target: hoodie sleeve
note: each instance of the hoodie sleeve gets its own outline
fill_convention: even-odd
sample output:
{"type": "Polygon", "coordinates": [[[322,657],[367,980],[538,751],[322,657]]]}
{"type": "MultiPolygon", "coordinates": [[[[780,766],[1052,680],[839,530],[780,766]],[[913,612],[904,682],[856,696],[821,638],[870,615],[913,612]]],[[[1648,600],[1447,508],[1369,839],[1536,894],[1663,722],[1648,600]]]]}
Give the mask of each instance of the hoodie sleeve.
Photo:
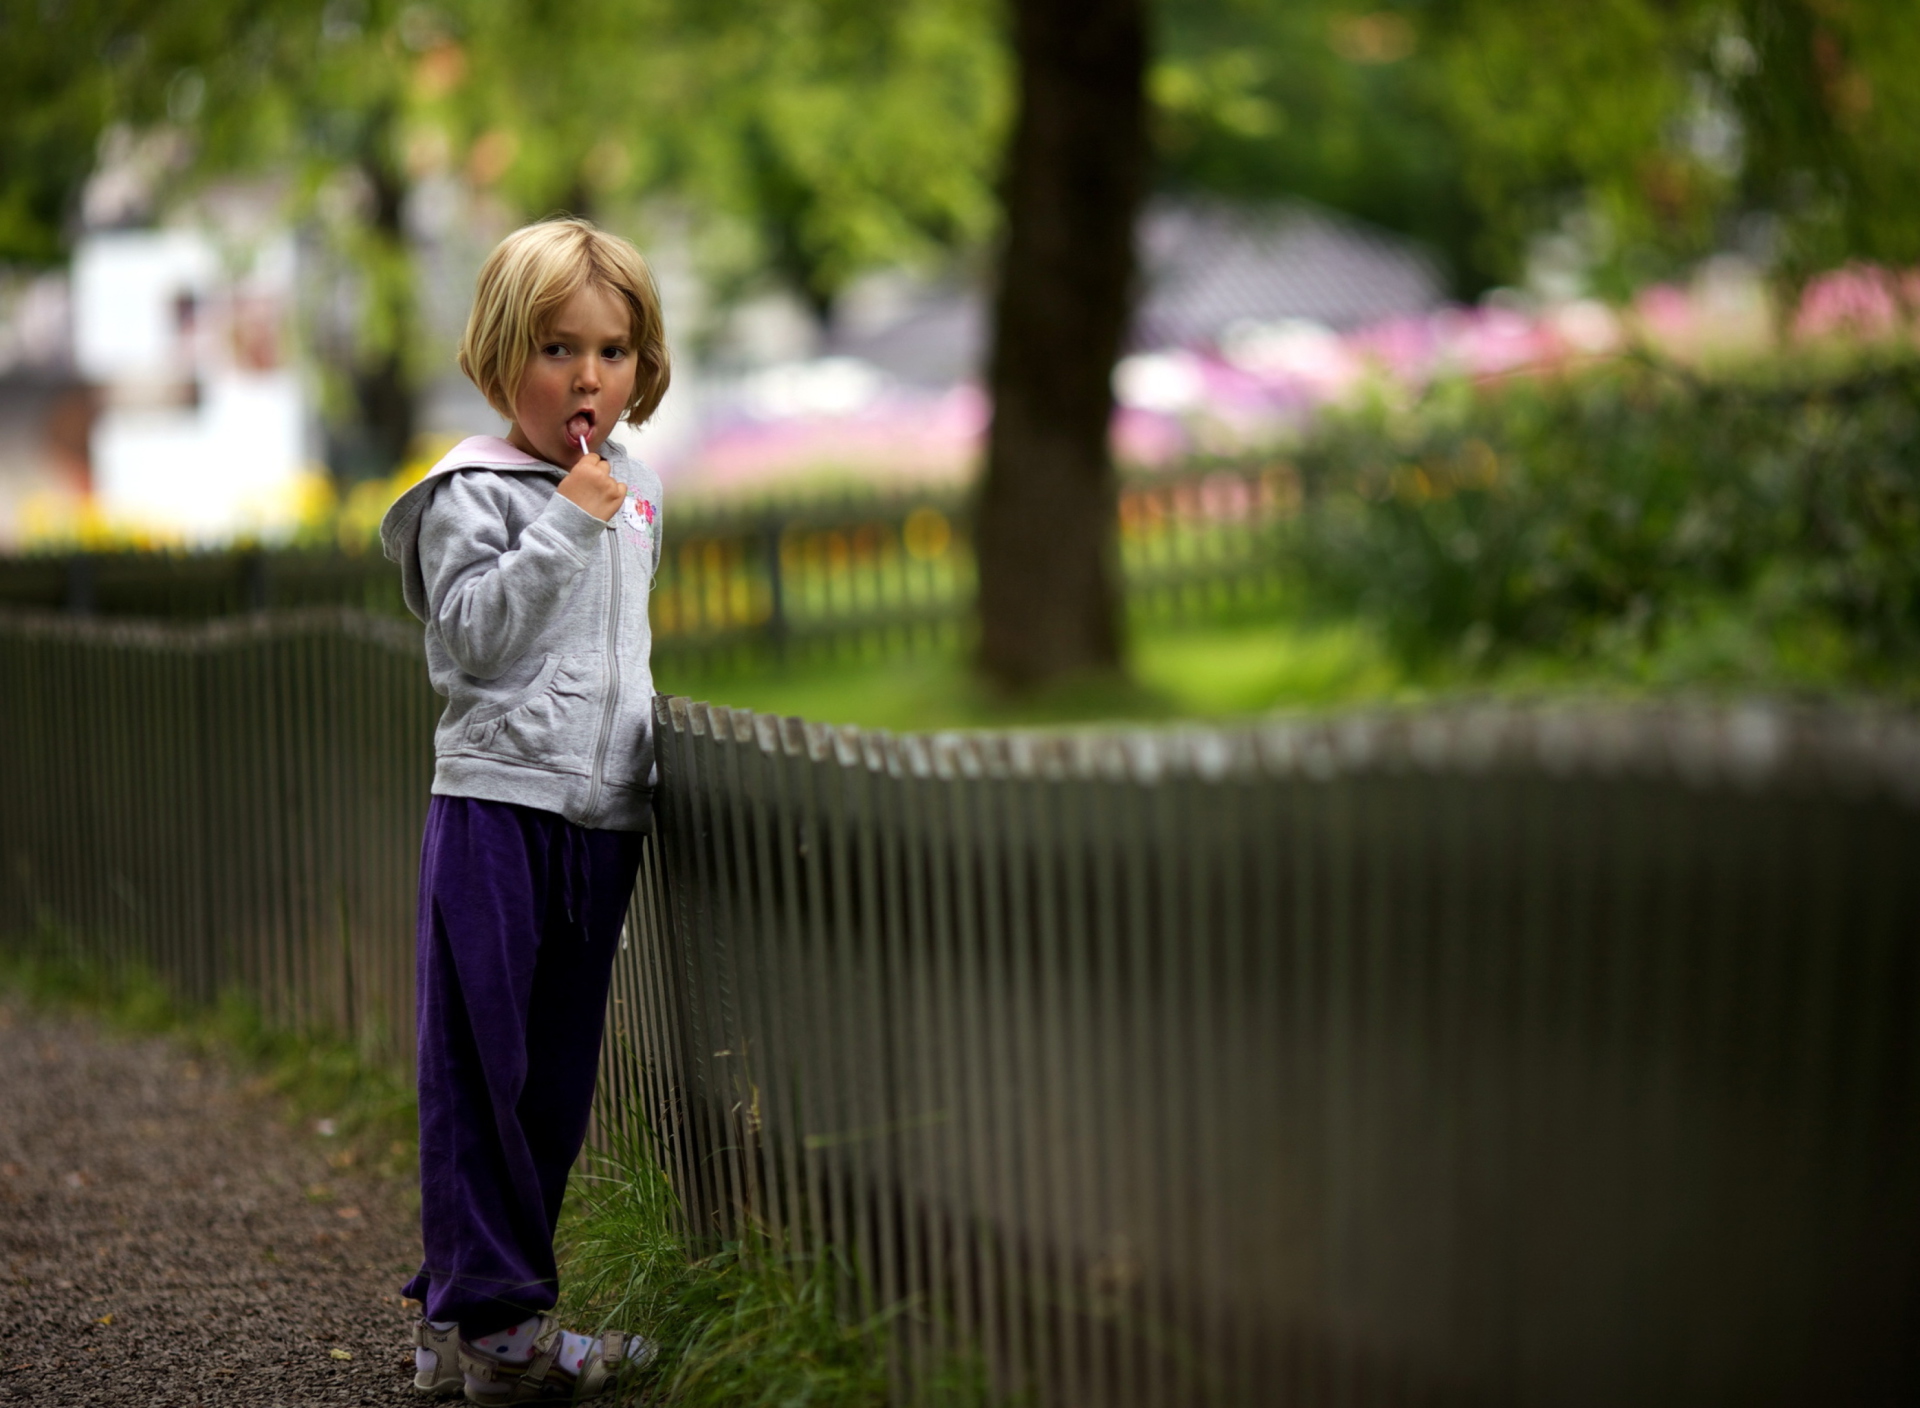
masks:
{"type": "Polygon", "coordinates": [[[562,609],[573,585],[606,530],[606,524],[556,493],[513,543],[510,538],[507,489],[500,476],[483,470],[449,474],[436,488],[419,524],[419,554],[431,621],[450,656],[465,673],[479,679],[497,678],[521,658],[562,609]]]}

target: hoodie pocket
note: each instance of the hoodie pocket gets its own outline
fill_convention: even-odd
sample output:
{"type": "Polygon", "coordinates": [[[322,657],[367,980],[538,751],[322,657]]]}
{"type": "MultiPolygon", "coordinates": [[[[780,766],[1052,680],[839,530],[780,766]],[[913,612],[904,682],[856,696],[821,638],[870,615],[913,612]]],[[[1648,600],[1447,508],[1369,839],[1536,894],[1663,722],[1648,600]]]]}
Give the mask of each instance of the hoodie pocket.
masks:
{"type": "Polygon", "coordinates": [[[587,772],[599,722],[598,702],[602,695],[602,653],[595,651],[566,656],[550,656],[531,684],[514,696],[473,711],[467,719],[465,739],[469,750],[554,770],[587,772]]]}

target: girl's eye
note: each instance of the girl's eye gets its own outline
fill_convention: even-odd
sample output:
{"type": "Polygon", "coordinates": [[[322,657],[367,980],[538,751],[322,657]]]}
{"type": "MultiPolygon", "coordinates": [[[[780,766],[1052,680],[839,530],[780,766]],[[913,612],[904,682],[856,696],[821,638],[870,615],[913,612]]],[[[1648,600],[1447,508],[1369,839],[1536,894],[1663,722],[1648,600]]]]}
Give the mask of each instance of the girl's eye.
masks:
{"type": "Polygon", "coordinates": [[[561,344],[555,343],[551,343],[542,348],[543,355],[554,356],[558,356],[565,355],[567,349],[561,344]]]}
{"type": "Polygon", "coordinates": [[[602,354],[604,358],[618,361],[627,355],[627,348],[615,346],[605,348],[602,354]]]}

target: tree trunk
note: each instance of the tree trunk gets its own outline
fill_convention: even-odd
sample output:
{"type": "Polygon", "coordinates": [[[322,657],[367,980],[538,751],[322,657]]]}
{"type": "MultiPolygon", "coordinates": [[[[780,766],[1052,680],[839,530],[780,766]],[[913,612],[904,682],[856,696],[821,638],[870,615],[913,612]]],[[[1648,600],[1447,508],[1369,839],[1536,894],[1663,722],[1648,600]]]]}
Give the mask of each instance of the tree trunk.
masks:
{"type": "Polygon", "coordinates": [[[1115,670],[1121,665],[1120,605],[1114,547],[1115,483],[1108,436],[1112,409],[1111,374],[1129,319],[1133,272],[1133,232],[1147,170],[1144,86],[1147,40],[1144,0],[1014,0],[1021,101],[1004,186],[1007,217],[989,374],[994,409],[976,531],[980,584],[980,668],[994,684],[1017,691],[1072,675],[1115,670]]]}

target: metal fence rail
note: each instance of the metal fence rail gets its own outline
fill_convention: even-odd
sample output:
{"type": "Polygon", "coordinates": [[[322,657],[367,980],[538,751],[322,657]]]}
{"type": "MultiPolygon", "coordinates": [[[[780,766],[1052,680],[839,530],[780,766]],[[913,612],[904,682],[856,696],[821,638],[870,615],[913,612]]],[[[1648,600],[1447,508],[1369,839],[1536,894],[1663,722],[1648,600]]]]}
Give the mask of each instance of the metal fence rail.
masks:
{"type": "MultiPolygon", "coordinates": [[[[1920,727],[1908,718],[1759,708],[1460,710],[1180,733],[887,737],[660,700],[660,845],[648,849],[610,1012],[602,1134],[627,1121],[656,1134],[695,1235],[717,1236],[749,1217],[803,1247],[837,1246],[859,1267],[847,1310],[897,1308],[901,1399],[945,1352],[977,1350],[1000,1386],[1046,1405],[1896,1403],[1920,1374],[1920,727]]],[[[337,1028],[404,1060],[411,1001],[411,905],[434,710],[412,632],[336,612],[187,629],[0,616],[0,942],[62,926],[99,958],[142,960],[195,999],[238,985],[283,1023],[337,1028]]]]}

